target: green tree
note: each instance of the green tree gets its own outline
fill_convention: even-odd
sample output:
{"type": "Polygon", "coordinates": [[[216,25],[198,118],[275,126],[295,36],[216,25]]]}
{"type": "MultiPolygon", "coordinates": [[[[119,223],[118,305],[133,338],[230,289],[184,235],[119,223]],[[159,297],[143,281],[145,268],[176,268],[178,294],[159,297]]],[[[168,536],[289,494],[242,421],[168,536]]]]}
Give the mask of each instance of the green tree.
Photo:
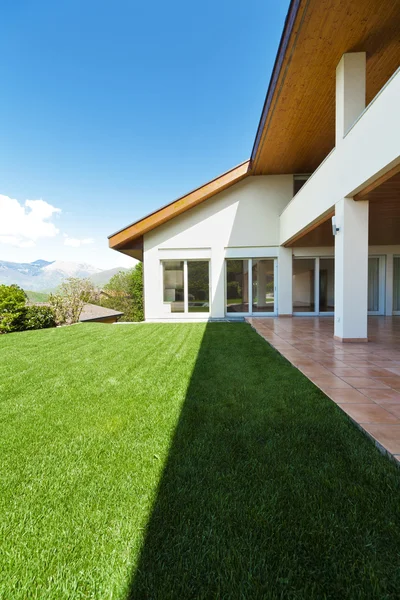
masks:
{"type": "Polygon", "coordinates": [[[72,324],[78,322],[84,305],[89,302],[95,302],[98,297],[98,293],[94,285],[89,279],[85,279],[70,277],[63,282],[60,287],[58,293],[54,294],[50,294],[49,301],[55,315],[57,324],[72,324]]]}
{"type": "Polygon", "coordinates": [[[0,287],[0,315],[7,313],[11,313],[15,312],[24,306],[25,306],[27,298],[25,292],[17,285],[13,284],[8,286],[3,284],[0,287]]]}
{"type": "Polygon", "coordinates": [[[4,285],[0,285],[0,333],[7,333],[23,331],[30,329],[41,329],[55,326],[54,316],[51,308],[47,306],[30,306],[26,305],[27,298],[25,292],[18,286],[14,284],[9,286],[4,285]]]}
{"type": "Polygon", "coordinates": [[[144,321],[144,309],[143,286],[143,263],[139,262],[133,270],[132,275],[132,294],[134,309],[134,321],[144,321]]]}
{"type": "Polygon", "coordinates": [[[143,304],[143,266],[140,261],[134,268],[128,271],[121,271],[114,275],[104,287],[104,293],[100,299],[100,305],[123,313],[123,321],[142,321],[144,317],[143,304]]]}

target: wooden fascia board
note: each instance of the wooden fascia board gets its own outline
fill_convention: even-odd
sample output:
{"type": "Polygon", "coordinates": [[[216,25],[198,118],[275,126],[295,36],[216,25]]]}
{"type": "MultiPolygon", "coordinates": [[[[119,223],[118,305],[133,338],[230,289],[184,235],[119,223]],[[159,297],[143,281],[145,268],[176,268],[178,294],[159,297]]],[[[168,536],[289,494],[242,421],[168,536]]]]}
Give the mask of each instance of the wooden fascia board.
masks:
{"type": "Polygon", "coordinates": [[[145,217],[139,221],[114,234],[109,237],[109,248],[118,249],[123,246],[190,209],[194,207],[218,193],[223,191],[243,179],[249,175],[249,161],[247,161],[209,182],[201,187],[178,199],[168,205],[145,217]]]}

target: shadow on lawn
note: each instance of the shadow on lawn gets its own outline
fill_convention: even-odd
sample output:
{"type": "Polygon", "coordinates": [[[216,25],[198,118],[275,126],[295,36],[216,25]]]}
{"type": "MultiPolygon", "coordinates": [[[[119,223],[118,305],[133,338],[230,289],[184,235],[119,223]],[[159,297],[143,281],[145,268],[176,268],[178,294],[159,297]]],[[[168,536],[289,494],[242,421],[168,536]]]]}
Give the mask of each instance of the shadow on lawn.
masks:
{"type": "Polygon", "coordinates": [[[131,583],[128,599],[250,598],[350,598],[395,597],[400,579],[395,565],[399,542],[398,473],[347,420],[330,401],[244,324],[209,324],[206,329],[150,519],[137,569],[131,583]]]}

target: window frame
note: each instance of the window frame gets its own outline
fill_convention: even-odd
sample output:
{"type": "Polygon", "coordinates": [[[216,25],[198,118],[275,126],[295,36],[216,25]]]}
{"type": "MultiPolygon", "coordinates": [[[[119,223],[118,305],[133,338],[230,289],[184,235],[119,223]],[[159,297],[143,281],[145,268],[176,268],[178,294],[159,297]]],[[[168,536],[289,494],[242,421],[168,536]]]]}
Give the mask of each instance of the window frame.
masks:
{"type": "Polygon", "coordinates": [[[233,257],[229,256],[225,257],[224,272],[225,270],[224,282],[224,313],[226,318],[245,317],[275,317],[278,313],[278,258],[275,256],[271,256],[233,257]],[[274,311],[264,312],[252,312],[253,300],[253,275],[252,273],[253,261],[258,261],[261,260],[273,260],[274,276],[274,311]],[[249,312],[227,312],[227,265],[229,260],[240,260],[248,262],[248,300],[249,312]]]}
{"type": "MultiPolygon", "coordinates": [[[[334,311],[320,311],[320,267],[321,269],[320,261],[326,259],[332,259],[335,261],[335,256],[331,254],[323,255],[316,255],[304,255],[298,256],[296,255],[292,257],[292,315],[297,317],[298,316],[317,316],[326,317],[334,316],[334,311]],[[314,260],[314,301],[315,311],[298,311],[294,310],[293,302],[294,300],[294,292],[293,279],[294,273],[293,264],[295,260],[314,260]]],[[[335,269],[335,262],[334,266],[335,269]]]]}
{"type": "MultiPolygon", "coordinates": [[[[385,315],[386,299],[386,255],[382,255],[373,253],[375,254],[368,254],[368,261],[372,258],[378,259],[378,275],[379,287],[378,310],[374,311],[368,311],[367,315],[374,316],[381,316],[385,315]]],[[[367,294],[370,292],[368,288],[367,294]]],[[[369,280],[368,282],[368,287],[369,289],[369,280]]]]}
{"type": "Polygon", "coordinates": [[[160,259],[161,283],[161,303],[164,307],[171,304],[171,302],[164,302],[164,262],[183,262],[183,281],[184,303],[184,312],[169,312],[171,318],[176,318],[178,319],[183,316],[187,317],[189,316],[197,318],[205,317],[209,317],[211,313],[211,258],[198,258],[192,257],[188,259],[180,258],[166,258],[160,259]],[[189,312],[189,293],[188,270],[188,262],[203,262],[208,263],[208,298],[209,310],[198,312],[193,311],[189,312]]]}
{"type": "Polygon", "coordinates": [[[399,309],[394,308],[394,274],[395,276],[394,269],[394,262],[396,259],[400,261],[400,255],[398,254],[394,254],[393,257],[392,277],[392,315],[395,316],[400,316],[400,306],[399,309]]]}

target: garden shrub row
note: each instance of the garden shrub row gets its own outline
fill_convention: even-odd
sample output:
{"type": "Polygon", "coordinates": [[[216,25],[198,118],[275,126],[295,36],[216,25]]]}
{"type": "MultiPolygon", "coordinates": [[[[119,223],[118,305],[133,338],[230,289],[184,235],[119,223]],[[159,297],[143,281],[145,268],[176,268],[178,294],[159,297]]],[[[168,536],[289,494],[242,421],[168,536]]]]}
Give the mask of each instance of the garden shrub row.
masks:
{"type": "Polygon", "coordinates": [[[0,285],[0,333],[7,333],[38,329],[42,329],[56,326],[53,310],[48,306],[26,305],[26,296],[24,291],[16,285],[0,285]]]}

